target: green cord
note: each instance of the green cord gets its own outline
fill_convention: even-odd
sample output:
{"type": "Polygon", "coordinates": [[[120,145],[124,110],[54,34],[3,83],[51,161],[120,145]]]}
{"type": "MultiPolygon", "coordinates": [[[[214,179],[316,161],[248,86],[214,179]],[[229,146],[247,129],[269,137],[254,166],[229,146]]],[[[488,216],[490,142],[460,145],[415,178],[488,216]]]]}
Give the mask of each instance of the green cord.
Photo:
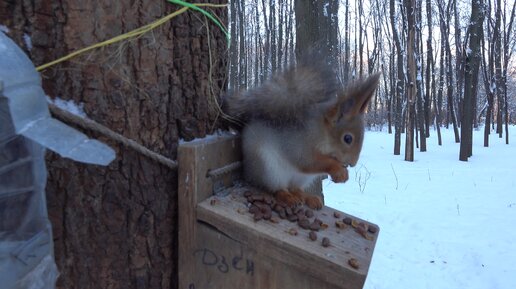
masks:
{"type": "Polygon", "coordinates": [[[223,32],[226,36],[229,46],[230,40],[230,35],[224,27],[215,17],[205,10],[199,7],[187,2],[179,0],[167,0],[168,2],[186,7],[197,11],[202,13],[203,14],[215,23],[223,32]]]}

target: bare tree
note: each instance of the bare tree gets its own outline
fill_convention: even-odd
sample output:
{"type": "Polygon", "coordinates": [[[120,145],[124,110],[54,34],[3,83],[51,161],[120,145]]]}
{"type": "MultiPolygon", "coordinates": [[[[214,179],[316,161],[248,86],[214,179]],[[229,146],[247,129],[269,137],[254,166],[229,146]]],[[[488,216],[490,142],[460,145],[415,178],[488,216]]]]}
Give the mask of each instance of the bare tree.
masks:
{"type": "MultiPolygon", "coordinates": [[[[448,110],[447,115],[451,121],[453,127],[455,138],[455,142],[459,144],[460,140],[459,133],[454,103],[454,94],[453,69],[451,47],[449,41],[450,29],[451,7],[452,2],[448,2],[446,6],[443,0],[438,0],[439,13],[441,33],[441,38],[443,51],[440,52],[445,56],[445,60],[444,67],[441,67],[441,69],[446,68],[446,79],[447,87],[446,85],[447,106],[448,110]]],[[[450,122],[448,119],[446,122],[447,127],[450,122]]]]}
{"type": "Polygon", "coordinates": [[[401,140],[402,122],[402,100],[404,92],[404,82],[405,78],[403,57],[405,53],[405,51],[402,47],[401,41],[398,32],[396,20],[395,2],[394,0],[390,0],[389,10],[390,12],[390,19],[394,41],[396,49],[395,53],[397,57],[397,76],[395,80],[395,91],[394,96],[395,105],[394,120],[395,124],[394,147],[394,155],[400,155],[401,140]]]}
{"type": "Polygon", "coordinates": [[[474,99],[477,92],[478,75],[480,64],[481,55],[480,48],[481,40],[483,37],[483,23],[484,17],[483,0],[474,0],[472,3],[470,22],[466,33],[466,37],[464,53],[464,65],[465,69],[464,82],[464,96],[461,121],[461,142],[459,156],[460,161],[467,161],[472,154],[473,128],[474,109],[475,105],[474,99]]]}
{"type": "MultiPolygon", "coordinates": [[[[503,79],[501,89],[504,100],[505,128],[506,140],[506,144],[509,144],[509,134],[508,130],[509,124],[509,119],[507,89],[507,75],[508,65],[514,49],[511,49],[511,43],[516,43],[515,38],[512,32],[515,16],[516,6],[516,2],[513,1],[513,5],[511,11],[508,24],[505,25],[506,21],[505,12],[504,15],[504,24],[503,57],[503,66],[502,75],[503,79]]],[[[504,1],[504,6],[506,3],[504,1]]]]}
{"type": "Polygon", "coordinates": [[[404,0],[404,3],[407,15],[408,40],[407,41],[407,127],[406,132],[405,155],[405,161],[414,161],[414,123],[415,103],[417,90],[416,81],[416,72],[415,31],[416,30],[415,23],[415,0],[404,0]]]}
{"type": "Polygon", "coordinates": [[[422,21],[422,0],[418,0],[414,2],[415,6],[414,10],[415,14],[415,44],[414,42],[415,48],[414,54],[416,65],[416,73],[415,82],[417,91],[416,92],[416,99],[417,111],[416,115],[417,123],[417,127],[419,131],[420,147],[420,151],[424,153],[427,149],[426,144],[426,132],[427,128],[425,126],[425,111],[423,108],[424,104],[423,103],[425,96],[424,97],[423,80],[423,63],[422,56],[423,52],[422,21]]]}
{"type": "Polygon", "coordinates": [[[432,46],[433,39],[432,34],[433,30],[432,5],[431,0],[426,0],[426,11],[427,17],[428,35],[426,43],[427,43],[427,58],[426,73],[425,77],[426,81],[425,106],[426,137],[429,137],[430,109],[430,105],[431,99],[435,110],[435,119],[436,117],[435,126],[437,131],[438,139],[438,144],[442,145],[440,126],[441,125],[439,111],[435,98],[437,97],[435,93],[435,65],[433,57],[433,44],[432,46]]]}

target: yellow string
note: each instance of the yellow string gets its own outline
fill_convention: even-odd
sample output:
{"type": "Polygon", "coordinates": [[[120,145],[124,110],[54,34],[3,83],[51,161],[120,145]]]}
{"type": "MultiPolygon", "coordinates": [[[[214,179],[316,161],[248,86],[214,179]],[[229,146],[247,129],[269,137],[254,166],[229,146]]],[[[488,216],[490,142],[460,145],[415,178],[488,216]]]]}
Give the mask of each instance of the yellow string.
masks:
{"type": "MultiPolygon", "coordinates": [[[[91,50],[113,44],[120,41],[139,36],[156,28],[165,23],[171,19],[185,12],[190,8],[184,7],[170,14],[151,23],[126,33],[107,40],[76,51],[58,59],[40,66],[36,67],[36,71],[42,71],[49,67],[64,61],[68,60],[91,50]]],[[[220,4],[200,3],[198,4],[193,4],[196,6],[203,7],[212,7],[216,8],[227,7],[227,4],[220,4]]]]}

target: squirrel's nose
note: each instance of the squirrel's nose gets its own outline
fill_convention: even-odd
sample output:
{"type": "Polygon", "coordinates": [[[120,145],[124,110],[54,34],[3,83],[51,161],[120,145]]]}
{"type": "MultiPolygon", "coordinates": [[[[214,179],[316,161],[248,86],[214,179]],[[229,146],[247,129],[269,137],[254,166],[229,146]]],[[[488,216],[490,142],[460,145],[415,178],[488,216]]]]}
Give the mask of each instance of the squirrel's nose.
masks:
{"type": "Polygon", "coordinates": [[[350,159],[349,164],[350,167],[354,167],[356,165],[358,161],[358,157],[350,159]]]}

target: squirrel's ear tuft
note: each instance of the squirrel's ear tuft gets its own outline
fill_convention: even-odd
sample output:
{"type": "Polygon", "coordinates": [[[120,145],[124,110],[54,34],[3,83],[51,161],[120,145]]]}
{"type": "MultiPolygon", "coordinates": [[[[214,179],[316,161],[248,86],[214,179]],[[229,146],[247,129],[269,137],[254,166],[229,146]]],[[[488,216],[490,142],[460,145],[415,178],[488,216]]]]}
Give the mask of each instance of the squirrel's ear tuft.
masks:
{"type": "Polygon", "coordinates": [[[351,113],[358,114],[362,114],[366,112],[369,102],[373,95],[379,83],[380,73],[377,73],[370,76],[366,79],[362,81],[357,82],[350,90],[349,98],[355,99],[355,103],[351,113]]]}
{"type": "Polygon", "coordinates": [[[366,112],[369,102],[378,86],[379,82],[380,73],[377,73],[364,80],[360,80],[354,83],[344,90],[339,96],[337,102],[330,106],[325,113],[325,118],[330,124],[334,124],[344,119],[353,117],[359,114],[362,114],[366,112]]]}

